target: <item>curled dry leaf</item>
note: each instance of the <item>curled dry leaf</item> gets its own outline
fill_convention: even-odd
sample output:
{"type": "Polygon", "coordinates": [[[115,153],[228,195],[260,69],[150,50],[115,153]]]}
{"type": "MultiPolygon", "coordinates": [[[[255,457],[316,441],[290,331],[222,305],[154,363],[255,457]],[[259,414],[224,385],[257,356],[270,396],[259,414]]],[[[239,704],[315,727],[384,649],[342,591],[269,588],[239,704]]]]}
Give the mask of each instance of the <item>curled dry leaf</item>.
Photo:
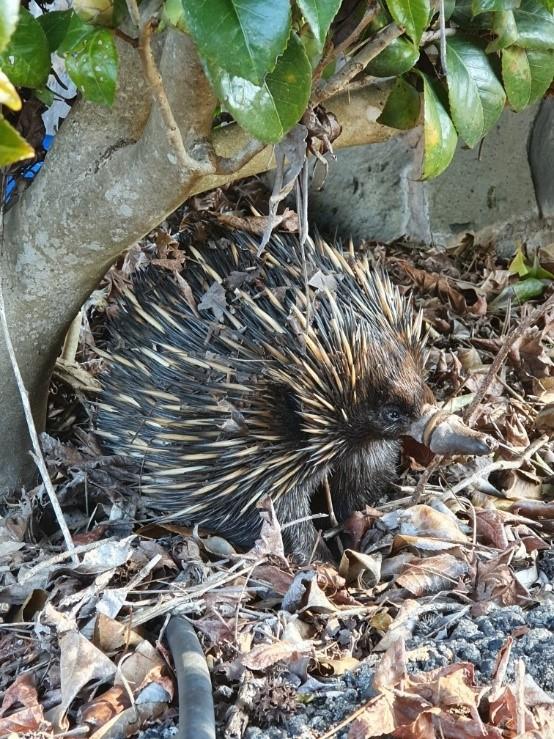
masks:
{"type": "Polygon", "coordinates": [[[295,577],[289,589],[283,598],[282,604],[282,608],[292,613],[306,609],[321,613],[329,612],[331,613],[336,611],[337,607],[333,605],[319,585],[317,579],[317,573],[314,571],[301,571],[295,577]]]}
{"type": "Polygon", "coordinates": [[[347,548],[342,555],[339,568],[339,574],[343,577],[347,584],[357,583],[359,587],[367,588],[371,588],[379,583],[381,575],[381,567],[382,557],[379,553],[371,555],[367,555],[347,548]]]}
{"type": "Polygon", "coordinates": [[[0,710],[0,736],[6,736],[12,734],[18,735],[36,732],[40,729],[45,730],[51,727],[44,719],[42,706],[38,702],[38,697],[32,673],[23,673],[17,677],[5,692],[0,710]],[[4,716],[7,712],[20,705],[8,716],[4,716]]]}
{"type": "Polygon", "coordinates": [[[453,515],[439,511],[429,505],[420,504],[385,514],[380,522],[392,530],[398,528],[400,536],[396,539],[405,539],[410,538],[410,543],[414,543],[423,549],[431,550],[448,548],[457,543],[463,544],[468,543],[469,539],[465,533],[460,530],[461,522],[453,515]]]}
{"type": "Polygon", "coordinates": [[[422,443],[437,454],[446,455],[460,454],[481,455],[490,454],[497,446],[497,442],[488,435],[470,428],[457,416],[449,414],[434,406],[428,405],[423,408],[422,415],[410,428],[408,434],[417,441],[422,443]]]}
{"type": "Polygon", "coordinates": [[[281,640],[271,644],[263,644],[256,647],[241,658],[242,664],[247,668],[256,671],[263,671],[272,665],[280,661],[285,660],[289,661],[296,658],[301,655],[311,654],[313,651],[313,643],[309,641],[290,642],[281,640]]]}
{"type": "Polygon", "coordinates": [[[116,667],[114,663],[81,634],[72,629],[61,634],[59,638],[60,658],[61,700],[60,704],[47,713],[47,717],[58,730],[67,730],[66,713],[74,699],[82,688],[90,681],[95,680],[106,682],[116,674],[116,667]]]}
{"type": "Polygon", "coordinates": [[[396,581],[399,586],[403,587],[413,595],[418,597],[439,592],[443,590],[451,590],[459,586],[459,580],[469,572],[469,566],[466,562],[447,553],[430,557],[411,563],[396,581]]]}
{"type": "Polygon", "coordinates": [[[509,565],[514,552],[513,547],[486,562],[478,559],[475,586],[475,599],[479,602],[473,609],[474,613],[484,613],[494,604],[506,606],[519,604],[523,605],[529,603],[530,595],[526,588],[518,582],[512,569],[509,565]],[[478,607],[480,602],[482,606],[478,607]]]}

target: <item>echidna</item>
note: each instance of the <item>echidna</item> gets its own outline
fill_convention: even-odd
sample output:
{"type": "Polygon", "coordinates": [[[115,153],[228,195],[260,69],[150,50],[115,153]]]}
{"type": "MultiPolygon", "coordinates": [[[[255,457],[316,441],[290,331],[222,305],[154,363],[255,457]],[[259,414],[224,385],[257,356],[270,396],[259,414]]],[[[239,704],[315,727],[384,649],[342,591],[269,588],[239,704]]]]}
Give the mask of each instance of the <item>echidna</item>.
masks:
{"type": "Polygon", "coordinates": [[[261,258],[256,257],[257,244],[249,236],[235,234],[223,243],[191,245],[180,285],[167,271],[150,267],[140,274],[125,296],[113,326],[114,348],[98,406],[97,430],[112,452],[134,458],[138,472],[138,488],[144,509],[158,517],[169,517],[215,531],[241,546],[251,546],[260,531],[260,519],[256,504],[265,495],[271,496],[281,525],[304,519],[284,528],[285,547],[301,561],[309,558],[319,538],[309,512],[311,497],[328,476],[335,512],[340,520],[384,495],[395,473],[400,437],[420,414],[426,393],[420,337],[420,321],[384,273],[371,270],[367,261],[318,239],[305,245],[308,286],[305,279],[301,245],[295,237],[274,236],[261,258]]]}

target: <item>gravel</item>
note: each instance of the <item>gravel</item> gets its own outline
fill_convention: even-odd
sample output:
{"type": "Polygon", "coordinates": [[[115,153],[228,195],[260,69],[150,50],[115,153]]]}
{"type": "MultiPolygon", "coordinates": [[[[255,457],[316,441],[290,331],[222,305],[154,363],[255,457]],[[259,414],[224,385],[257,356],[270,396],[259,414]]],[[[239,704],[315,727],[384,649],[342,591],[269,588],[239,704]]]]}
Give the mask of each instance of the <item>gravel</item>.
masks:
{"type": "MultiPolygon", "coordinates": [[[[425,651],[425,658],[408,662],[408,668],[411,672],[431,670],[453,662],[468,661],[474,664],[476,679],[479,684],[487,684],[492,677],[498,652],[509,636],[513,636],[513,644],[506,677],[513,680],[516,661],[523,657],[527,670],[544,690],[554,698],[554,598],[552,603],[546,603],[525,610],[518,606],[491,609],[486,615],[473,618],[466,614],[446,629],[439,613],[416,624],[412,638],[405,643],[407,650],[425,651]]],[[[252,720],[244,734],[244,739],[314,739],[348,716],[374,695],[373,678],[377,655],[372,655],[354,672],[324,681],[313,680],[298,688],[298,709],[287,716],[281,726],[256,726],[252,720]]],[[[172,739],[175,731],[174,724],[142,731],[138,739],[172,739]]],[[[219,690],[216,699],[232,705],[236,697],[236,691],[229,686],[227,692],[219,690]]],[[[224,737],[224,721],[218,725],[217,737],[224,737]]],[[[336,735],[338,739],[347,739],[348,728],[336,735]]],[[[225,716],[225,707],[219,704],[218,716],[225,716]]]]}

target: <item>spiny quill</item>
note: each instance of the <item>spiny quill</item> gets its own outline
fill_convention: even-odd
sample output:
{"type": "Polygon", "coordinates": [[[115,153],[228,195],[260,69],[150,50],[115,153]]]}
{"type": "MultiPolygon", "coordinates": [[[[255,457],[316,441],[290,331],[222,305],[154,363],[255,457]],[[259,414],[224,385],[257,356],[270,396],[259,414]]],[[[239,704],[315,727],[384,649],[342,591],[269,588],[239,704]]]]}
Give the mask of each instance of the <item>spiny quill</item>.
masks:
{"type": "MultiPolygon", "coordinates": [[[[97,431],[111,451],[134,459],[141,504],[149,514],[204,526],[245,547],[253,543],[261,527],[256,502],[270,495],[282,524],[310,515],[310,498],[327,476],[338,520],[385,495],[395,472],[400,437],[418,417],[429,393],[424,381],[420,319],[383,272],[370,269],[367,258],[360,259],[318,239],[306,245],[311,307],[307,306],[300,246],[296,238],[274,236],[261,258],[256,257],[257,243],[244,234],[236,233],[213,245],[190,244],[184,276],[198,305],[190,307],[171,274],[151,267],[137,275],[133,289],[126,292],[111,330],[113,339],[110,367],[98,405],[97,431]],[[210,303],[206,296],[208,289],[215,298],[210,303]]],[[[304,521],[285,529],[286,548],[300,560],[308,559],[319,537],[311,521],[304,521]]],[[[325,547],[320,546],[316,554],[326,556],[325,547]]]]}

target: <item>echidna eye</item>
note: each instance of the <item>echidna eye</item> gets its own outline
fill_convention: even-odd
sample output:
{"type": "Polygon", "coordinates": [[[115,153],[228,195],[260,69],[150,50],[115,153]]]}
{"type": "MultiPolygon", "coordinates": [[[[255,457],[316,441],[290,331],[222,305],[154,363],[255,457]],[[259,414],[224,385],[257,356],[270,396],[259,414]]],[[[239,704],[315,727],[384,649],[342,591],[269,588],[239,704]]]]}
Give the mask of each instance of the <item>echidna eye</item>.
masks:
{"type": "Polygon", "coordinates": [[[385,415],[386,419],[390,422],[396,422],[400,419],[402,415],[400,409],[395,406],[390,406],[385,409],[385,415]]]}

